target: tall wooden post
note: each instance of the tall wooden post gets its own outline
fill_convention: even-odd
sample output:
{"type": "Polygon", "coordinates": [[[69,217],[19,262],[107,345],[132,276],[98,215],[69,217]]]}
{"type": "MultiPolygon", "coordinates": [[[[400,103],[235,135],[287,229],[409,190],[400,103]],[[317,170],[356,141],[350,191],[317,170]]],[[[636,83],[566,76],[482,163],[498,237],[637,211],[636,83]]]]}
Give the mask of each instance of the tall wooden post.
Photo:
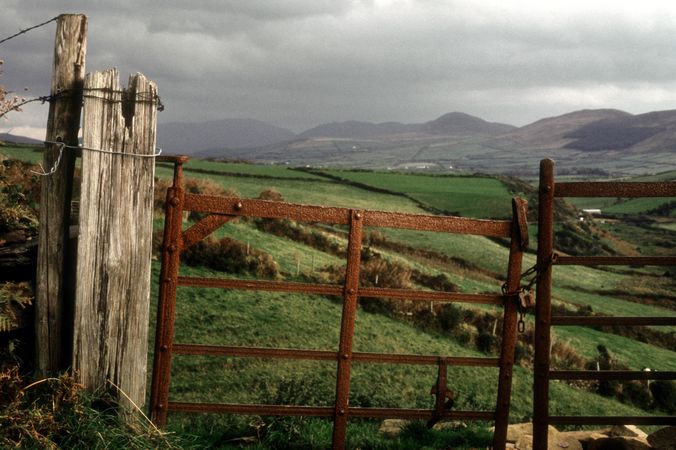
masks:
{"type": "Polygon", "coordinates": [[[80,208],[77,278],[73,348],[73,367],[79,380],[89,389],[94,390],[104,386],[118,392],[118,400],[124,406],[142,406],[145,398],[150,285],[151,271],[154,159],[156,136],[157,90],[155,84],[140,74],[131,77],[127,89],[121,90],[117,69],[87,75],[84,88],[85,93],[83,119],[82,190],[80,208]]]}
{"type": "MultiPolygon", "coordinates": [[[[72,305],[68,298],[67,289],[68,234],[73,173],[75,157],[71,151],[64,149],[57,170],[51,175],[42,178],[40,212],[37,278],[36,283],[36,375],[43,376],[64,369],[70,365],[70,346],[72,334],[72,305]]],[[[77,146],[85,65],[87,18],[83,15],[68,14],[59,16],[57,21],[51,92],[53,98],[50,104],[46,137],[46,141],[58,141],[77,146]]],[[[44,152],[43,165],[48,171],[59,159],[60,145],[48,144],[44,152]]]]}

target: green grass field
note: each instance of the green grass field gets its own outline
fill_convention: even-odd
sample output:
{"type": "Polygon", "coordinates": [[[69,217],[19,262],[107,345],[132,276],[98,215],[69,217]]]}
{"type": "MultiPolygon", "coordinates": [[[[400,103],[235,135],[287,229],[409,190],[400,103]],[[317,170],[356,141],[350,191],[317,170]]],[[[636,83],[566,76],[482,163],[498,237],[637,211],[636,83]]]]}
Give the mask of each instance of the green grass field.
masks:
{"type": "Polygon", "coordinates": [[[511,216],[511,196],[503,184],[495,178],[485,177],[455,176],[431,176],[427,175],[383,172],[345,171],[330,170],[325,169],[322,171],[348,181],[407,195],[411,198],[438,211],[445,211],[449,214],[480,218],[505,218],[511,216]]]}
{"type": "Polygon", "coordinates": [[[43,147],[25,146],[3,145],[0,148],[0,155],[3,155],[10,159],[15,159],[36,164],[41,163],[43,159],[42,155],[43,147]]]}
{"type": "MultiPolygon", "coordinates": [[[[190,160],[186,165],[186,177],[210,180],[247,198],[257,198],[262,191],[273,187],[289,202],[354,208],[423,213],[425,207],[481,218],[509,216],[511,195],[499,180],[487,177],[469,177],[331,170],[326,172],[345,181],[280,166],[263,166],[190,160]],[[393,193],[379,192],[353,184],[358,183],[393,193]]],[[[341,300],[300,294],[185,288],[178,290],[175,342],[336,350],[340,328],[341,300]]],[[[171,399],[191,401],[332,405],[335,386],[335,362],[304,362],[226,357],[176,356],[172,372],[171,399]]],[[[390,246],[374,244],[372,249],[385,259],[429,275],[445,274],[463,292],[498,292],[507,271],[508,248],[503,243],[477,236],[378,228],[390,246]],[[451,262],[437,255],[455,258],[451,262]]],[[[559,266],[555,267],[554,301],[569,307],[591,306],[594,312],[606,315],[673,315],[674,309],[632,300],[650,295],[667,304],[676,288],[673,275],[627,268],[613,269],[559,266]]],[[[195,436],[196,447],[233,448],[229,439],[260,434],[261,440],[251,448],[275,448],[292,441],[305,448],[330,448],[331,425],[330,420],[175,414],[169,418],[169,431],[195,436]]],[[[443,356],[486,356],[476,348],[436,329],[417,326],[409,320],[358,309],[354,341],[354,351],[429,354],[443,356]]],[[[363,363],[353,366],[350,405],[357,406],[431,408],[434,399],[428,393],[437,376],[436,367],[363,363]]],[[[284,279],[294,281],[313,276],[322,267],[344,265],[341,258],[293,240],[260,231],[248,221],[232,221],[216,232],[216,237],[231,237],[274,258],[284,279]]],[[[676,370],[676,352],[621,336],[581,327],[555,327],[554,339],[565,343],[581,357],[591,360],[598,356],[597,346],[605,345],[619,363],[637,369],[676,370]]],[[[551,411],[555,414],[642,415],[646,411],[564,383],[551,382],[551,411]]],[[[449,371],[449,385],[457,394],[457,408],[474,410],[493,409],[496,398],[497,369],[452,367],[449,371]]],[[[647,228],[640,232],[620,222],[607,224],[606,230],[622,241],[636,239],[632,245],[642,251],[660,250],[673,253],[674,225],[662,218],[657,224],[663,234],[658,236],[647,228]]],[[[419,448],[422,442],[406,436],[390,441],[378,435],[379,420],[350,420],[348,448],[419,448]]],[[[511,421],[529,421],[532,413],[532,372],[526,367],[515,367],[511,421]]],[[[0,153],[30,161],[42,159],[39,152],[16,148],[0,148],[0,153]]],[[[201,267],[181,266],[181,275],[226,277],[234,276],[201,267]]],[[[440,440],[428,448],[447,448],[450,437],[424,433],[415,439],[440,440]]],[[[340,227],[320,228],[345,246],[345,229],[340,227]]],[[[153,263],[153,287],[151,312],[155,310],[159,266],[153,263]]],[[[170,179],[171,169],[158,165],[156,176],[170,179]]],[[[534,254],[524,255],[523,270],[535,264],[534,254]]],[[[497,308],[465,305],[465,309],[492,312],[497,308]]],[[[470,430],[479,437],[489,424],[480,424],[470,430]]],[[[487,447],[486,442],[477,444],[459,444],[456,448],[487,447]]],[[[158,218],[154,225],[159,229],[163,222],[158,218]]],[[[660,328],[673,335],[674,328],[660,328]]],[[[412,282],[414,289],[427,289],[412,282]]],[[[627,202],[616,205],[627,209],[627,202]]],[[[311,223],[309,229],[321,230],[311,223]]]]}

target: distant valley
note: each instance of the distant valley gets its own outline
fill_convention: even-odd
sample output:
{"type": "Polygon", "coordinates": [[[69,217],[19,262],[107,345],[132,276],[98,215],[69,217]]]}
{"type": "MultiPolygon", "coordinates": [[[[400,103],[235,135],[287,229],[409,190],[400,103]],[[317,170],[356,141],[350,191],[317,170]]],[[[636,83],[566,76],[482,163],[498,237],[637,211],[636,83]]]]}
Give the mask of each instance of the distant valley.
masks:
{"type": "MultiPolygon", "coordinates": [[[[405,123],[393,122],[375,123],[356,121],[325,123],[299,133],[254,119],[228,119],[197,123],[177,122],[158,124],[158,144],[167,154],[184,154],[192,157],[248,161],[257,163],[320,167],[341,167],[439,172],[482,172],[532,176],[537,173],[539,160],[548,157],[557,161],[557,172],[562,175],[605,176],[619,176],[652,173],[676,169],[676,110],[659,111],[635,115],[615,109],[595,109],[578,111],[542,119],[522,127],[490,122],[464,113],[452,112],[425,123],[405,123]]],[[[0,135],[0,140],[30,143],[39,142],[11,135],[0,135]]]]}

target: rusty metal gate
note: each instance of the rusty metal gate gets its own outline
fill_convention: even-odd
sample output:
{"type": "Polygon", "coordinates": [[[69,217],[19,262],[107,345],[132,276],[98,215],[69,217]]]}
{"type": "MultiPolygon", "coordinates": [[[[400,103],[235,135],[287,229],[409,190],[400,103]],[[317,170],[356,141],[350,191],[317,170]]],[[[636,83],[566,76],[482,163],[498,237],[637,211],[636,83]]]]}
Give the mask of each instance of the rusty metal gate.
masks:
{"type": "Polygon", "coordinates": [[[344,448],[348,417],[431,419],[482,420],[495,421],[494,448],[504,448],[508,423],[517,326],[517,304],[522,262],[522,253],[527,245],[528,230],[526,221],[527,203],[520,199],[513,199],[513,220],[482,220],[454,217],[409,214],[312,206],[256,200],[207,196],[185,193],[183,186],[182,164],[188,159],[182,156],[174,161],[174,185],[168,189],[160,281],[156,339],[151,394],[151,417],[158,426],[164,426],[169,411],[223,413],[253,415],[308,416],[333,418],[333,448],[344,448]],[[183,286],[304,293],[342,297],[342,313],[338,351],[206,345],[174,342],[174,326],[177,286],[183,286]],[[201,278],[179,276],[179,256],[182,250],[199,241],[233,218],[245,216],[293,220],[304,222],[345,225],[349,227],[346,276],[344,286],[336,285],[282,282],[278,281],[201,278]],[[359,286],[362,231],[365,226],[374,226],[508,238],[511,242],[504,293],[477,294],[366,287],[359,286]],[[503,334],[499,358],[353,352],[352,342],[359,297],[377,297],[415,301],[458,302],[503,305],[503,334]],[[337,363],[337,378],[334,407],[176,402],[169,399],[172,356],[177,354],[318,360],[337,363]],[[353,361],[373,363],[408,364],[437,366],[436,400],[434,409],[414,409],[349,407],[351,365],[353,361]],[[449,366],[499,367],[497,403],[495,411],[460,411],[445,409],[446,398],[449,393],[446,384],[447,367],[449,366]],[[184,210],[207,214],[204,218],[186,230],[182,230],[182,217],[184,210]]]}
{"type": "Polygon", "coordinates": [[[662,257],[650,256],[632,257],[564,256],[559,256],[554,249],[554,199],[568,197],[611,197],[616,198],[659,197],[676,197],[676,182],[554,182],[554,161],[547,159],[540,162],[538,220],[538,251],[537,264],[539,275],[536,310],[533,420],[534,424],[534,450],[546,450],[548,446],[548,425],[608,425],[619,424],[648,425],[676,425],[676,416],[549,416],[549,380],[676,380],[676,372],[613,371],[550,370],[551,326],[598,326],[611,325],[634,326],[650,325],[655,326],[676,326],[676,316],[649,317],[552,316],[551,299],[552,265],[578,265],[582,266],[619,265],[676,266],[676,256],[662,257]]]}

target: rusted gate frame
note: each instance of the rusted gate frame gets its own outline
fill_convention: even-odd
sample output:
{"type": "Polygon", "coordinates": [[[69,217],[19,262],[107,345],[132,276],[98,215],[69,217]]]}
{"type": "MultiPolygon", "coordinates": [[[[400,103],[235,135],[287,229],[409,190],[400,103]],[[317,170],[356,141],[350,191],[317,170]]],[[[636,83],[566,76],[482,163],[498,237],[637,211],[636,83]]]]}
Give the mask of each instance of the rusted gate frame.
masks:
{"type": "MultiPolygon", "coordinates": [[[[527,244],[526,202],[517,198],[513,202],[513,219],[498,221],[322,207],[188,194],[184,192],[182,166],[188,158],[179,158],[174,161],[174,182],[167,194],[155,348],[150,407],[152,420],[159,426],[165,426],[168,411],[236,413],[241,414],[334,417],[333,448],[344,448],[347,421],[348,417],[473,420],[495,420],[494,448],[504,448],[508,421],[517,326],[517,303],[513,294],[519,290],[523,251],[527,244]],[[173,343],[177,286],[209,287],[343,296],[339,349],[336,353],[332,351],[187,344],[173,343]],[[293,219],[299,221],[349,225],[346,278],[344,286],[255,280],[221,279],[178,276],[180,252],[208,235],[231,219],[240,216],[293,219]],[[509,295],[474,294],[418,291],[401,289],[359,287],[359,271],[363,226],[374,226],[511,238],[506,289],[509,295]],[[380,297],[418,301],[457,302],[503,305],[503,332],[500,358],[456,357],[443,357],[432,355],[383,354],[351,351],[358,297],[380,297]],[[224,404],[168,401],[172,354],[321,360],[337,362],[337,381],[334,407],[224,404]],[[447,365],[500,368],[496,411],[449,411],[438,406],[434,409],[372,408],[349,407],[350,372],[353,361],[376,363],[438,365],[439,371],[438,384],[445,380],[447,365]],[[182,217],[184,210],[210,214],[187,230],[182,231],[182,217]]],[[[437,386],[437,396],[447,394],[445,386],[437,386]]]]}
{"type": "Polygon", "coordinates": [[[554,199],[565,197],[618,197],[625,198],[648,197],[676,197],[676,182],[568,182],[554,183],[554,161],[545,158],[540,165],[538,220],[538,247],[537,264],[540,269],[537,290],[535,337],[534,397],[533,412],[534,433],[533,438],[534,450],[546,450],[548,445],[548,424],[575,425],[629,424],[676,425],[676,416],[549,416],[549,380],[639,380],[676,379],[676,372],[608,371],[550,371],[551,325],[567,326],[574,325],[590,326],[609,325],[625,325],[629,326],[646,325],[676,325],[676,317],[589,317],[551,316],[552,265],[580,265],[585,266],[608,265],[645,265],[676,266],[676,257],[600,257],[588,256],[582,257],[558,256],[554,250],[554,199]]]}

